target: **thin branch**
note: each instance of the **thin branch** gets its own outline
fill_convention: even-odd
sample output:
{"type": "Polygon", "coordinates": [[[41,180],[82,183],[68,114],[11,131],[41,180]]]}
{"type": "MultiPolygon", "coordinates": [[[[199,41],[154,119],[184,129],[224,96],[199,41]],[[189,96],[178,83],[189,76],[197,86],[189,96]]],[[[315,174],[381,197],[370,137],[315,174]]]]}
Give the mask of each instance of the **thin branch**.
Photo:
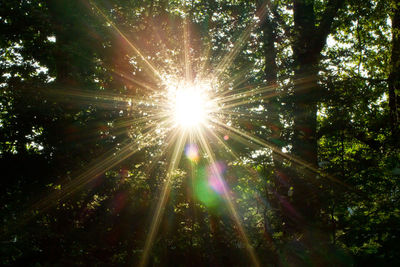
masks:
{"type": "Polygon", "coordinates": [[[333,21],[337,14],[339,9],[342,7],[345,1],[343,0],[329,0],[326,7],[325,11],[322,16],[322,20],[320,22],[319,26],[316,30],[317,34],[316,33],[315,46],[320,51],[323,47],[325,45],[325,41],[328,35],[332,30],[332,27],[333,21]]]}

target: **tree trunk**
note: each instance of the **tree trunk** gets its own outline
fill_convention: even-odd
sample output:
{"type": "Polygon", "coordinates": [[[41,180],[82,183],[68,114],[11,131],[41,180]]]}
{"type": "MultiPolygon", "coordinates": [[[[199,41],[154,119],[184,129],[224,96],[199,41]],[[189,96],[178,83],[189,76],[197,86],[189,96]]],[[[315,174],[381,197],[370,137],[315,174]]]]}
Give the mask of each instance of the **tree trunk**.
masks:
{"type": "MultiPolygon", "coordinates": [[[[263,47],[263,53],[265,62],[264,67],[264,76],[266,81],[266,85],[273,87],[273,90],[277,91],[278,87],[277,82],[277,62],[276,64],[277,51],[275,45],[277,38],[276,32],[277,24],[272,18],[272,7],[265,1],[260,1],[258,9],[267,8],[267,14],[261,26],[263,47]],[[265,7],[261,6],[265,3],[265,7]]],[[[280,185],[278,174],[282,166],[279,154],[273,151],[272,156],[274,165],[273,170],[275,177],[274,181],[274,186],[268,186],[266,179],[264,188],[265,192],[265,197],[268,203],[264,208],[264,228],[267,244],[272,248],[274,247],[270,219],[267,214],[267,210],[273,209],[279,211],[280,209],[280,205],[279,201],[274,193],[282,190],[278,190],[280,185]]],[[[281,126],[279,118],[280,110],[279,106],[279,101],[277,97],[272,97],[265,106],[265,110],[267,111],[266,118],[267,127],[269,128],[269,141],[279,147],[281,147],[280,137],[281,139],[281,126]]],[[[264,172],[265,177],[267,172],[265,170],[264,172]]],[[[280,214],[276,214],[278,217],[280,214]]]]}
{"type": "Polygon", "coordinates": [[[398,143],[399,128],[400,118],[400,37],[400,5],[397,1],[393,1],[393,12],[391,17],[392,23],[392,44],[391,59],[389,79],[389,106],[391,127],[393,139],[394,143],[398,143]]]}
{"type": "MultiPolygon", "coordinates": [[[[317,145],[316,130],[317,124],[316,119],[317,109],[317,105],[320,100],[320,96],[317,79],[318,67],[322,50],[325,45],[327,36],[330,33],[333,20],[344,1],[340,0],[330,0],[327,4],[321,20],[317,21],[314,9],[314,1],[306,0],[294,0],[294,40],[292,44],[294,63],[295,81],[293,111],[294,125],[292,143],[292,151],[294,155],[304,161],[310,166],[317,169],[317,145]]],[[[315,182],[316,174],[309,171],[301,166],[298,166],[294,191],[294,202],[301,203],[300,210],[306,221],[310,222],[314,222],[319,210],[313,194],[307,194],[307,192],[313,192],[312,188],[307,188],[306,181],[315,182]]]]}
{"type": "Polygon", "coordinates": [[[294,170],[290,178],[290,184],[293,186],[291,204],[298,215],[291,222],[291,227],[302,236],[302,242],[310,250],[310,256],[323,264],[324,260],[319,258],[318,250],[323,250],[324,244],[328,246],[329,234],[322,231],[319,223],[320,209],[318,178],[317,173],[310,169],[318,169],[318,149],[316,132],[317,126],[317,106],[321,97],[317,77],[321,52],[326,43],[326,39],[331,30],[333,20],[344,1],[340,0],[330,0],[327,4],[321,20],[317,20],[314,8],[314,1],[306,0],[294,0],[293,10],[294,14],[294,36],[292,45],[294,69],[293,114],[292,154],[303,161],[307,166],[292,165],[294,170]],[[319,248],[315,248],[315,242],[319,242],[319,248]]]}

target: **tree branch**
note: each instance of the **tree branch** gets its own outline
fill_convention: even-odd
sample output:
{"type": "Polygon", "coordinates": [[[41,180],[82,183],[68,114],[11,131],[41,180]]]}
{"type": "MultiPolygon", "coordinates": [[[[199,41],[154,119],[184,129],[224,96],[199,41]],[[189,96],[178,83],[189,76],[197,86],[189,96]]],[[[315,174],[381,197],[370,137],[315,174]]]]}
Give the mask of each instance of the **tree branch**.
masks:
{"type": "Polygon", "coordinates": [[[329,0],[326,7],[324,14],[323,12],[322,18],[318,27],[316,30],[315,48],[321,51],[324,45],[325,45],[325,41],[328,35],[332,30],[332,25],[333,21],[336,16],[338,11],[343,5],[345,1],[343,0],[329,0]]]}
{"type": "Polygon", "coordinates": [[[272,5],[271,1],[268,1],[268,6],[271,11],[272,14],[280,26],[281,26],[285,33],[286,37],[290,37],[291,33],[291,29],[289,25],[287,25],[287,24],[283,18],[279,13],[277,9],[277,5],[272,5]]]}
{"type": "Polygon", "coordinates": [[[275,24],[280,26],[283,30],[286,36],[289,37],[290,37],[291,31],[291,29],[289,25],[288,26],[284,19],[279,13],[277,9],[278,5],[276,4],[271,3],[271,1],[269,0],[258,0],[257,3],[258,9],[259,9],[264,5],[268,12],[267,12],[266,16],[268,16],[268,13],[272,15],[275,21],[271,20],[270,23],[274,22],[275,24]]]}

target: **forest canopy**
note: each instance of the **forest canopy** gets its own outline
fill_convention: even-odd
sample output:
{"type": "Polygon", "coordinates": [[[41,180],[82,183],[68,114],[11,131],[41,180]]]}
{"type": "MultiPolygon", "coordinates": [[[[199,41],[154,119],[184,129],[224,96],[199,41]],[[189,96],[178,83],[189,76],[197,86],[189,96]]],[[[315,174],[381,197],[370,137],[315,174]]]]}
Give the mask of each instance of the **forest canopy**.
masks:
{"type": "Polygon", "coordinates": [[[1,264],[27,266],[113,265],[148,266],[400,266],[400,3],[395,0],[133,0],[5,0],[0,3],[0,163],[1,264]]]}

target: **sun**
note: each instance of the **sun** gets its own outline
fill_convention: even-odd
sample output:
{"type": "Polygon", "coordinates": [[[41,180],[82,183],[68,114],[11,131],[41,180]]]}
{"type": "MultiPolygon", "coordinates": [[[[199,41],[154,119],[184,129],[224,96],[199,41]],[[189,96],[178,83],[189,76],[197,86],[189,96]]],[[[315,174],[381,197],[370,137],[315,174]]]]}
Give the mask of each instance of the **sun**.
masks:
{"type": "Polygon", "coordinates": [[[206,118],[207,114],[203,97],[200,91],[193,87],[189,87],[178,90],[176,93],[174,107],[174,118],[176,123],[183,127],[188,128],[199,125],[199,124],[203,123],[206,118]]]}
{"type": "Polygon", "coordinates": [[[198,127],[203,124],[207,122],[210,112],[210,100],[206,89],[202,86],[190,84],[185,84],[173,90],[171,102],[172,106],[172,112],[173,118],[175,125],[186,129],[190,129],[198,127]]]}

